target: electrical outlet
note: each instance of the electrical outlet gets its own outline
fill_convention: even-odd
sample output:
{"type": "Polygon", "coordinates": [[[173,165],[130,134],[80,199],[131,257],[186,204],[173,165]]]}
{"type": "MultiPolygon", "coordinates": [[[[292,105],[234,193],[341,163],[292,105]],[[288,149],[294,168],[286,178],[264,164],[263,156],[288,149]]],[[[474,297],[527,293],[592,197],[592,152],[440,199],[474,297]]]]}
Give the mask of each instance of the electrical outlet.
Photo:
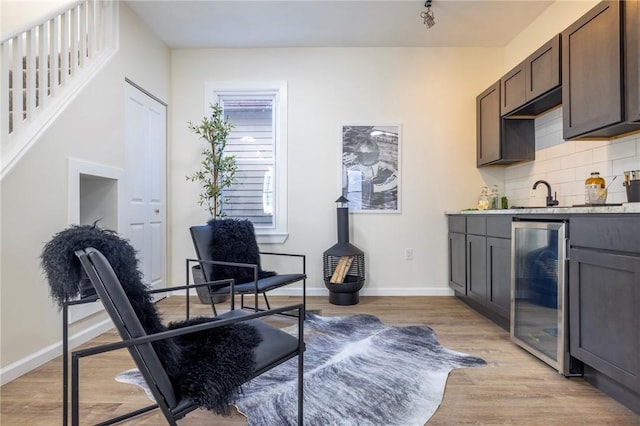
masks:
{"type": "Polygon", "coordinates": [[[404,253],[405,260],[413,260],[413,249],[411,248],[405,248],[404,253]]]}

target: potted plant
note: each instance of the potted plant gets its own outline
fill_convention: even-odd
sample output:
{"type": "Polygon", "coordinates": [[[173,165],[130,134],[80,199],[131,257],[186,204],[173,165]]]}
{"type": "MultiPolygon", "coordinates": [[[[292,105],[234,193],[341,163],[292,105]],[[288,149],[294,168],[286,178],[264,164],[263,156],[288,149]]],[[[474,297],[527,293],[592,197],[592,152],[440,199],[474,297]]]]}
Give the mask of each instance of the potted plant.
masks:
{"type": "Polygon", "coordinates": [[[198,125],[188,121],[189,129],[200,137],[205,143],[201,153],[203,157],[200,170],[186,177],[189,181],[201,183],[202,191],[199,197],[199,204],[206,207],[213,219],[225,216],[222,210],[223,202],[223,190],[231,186],[237,169],[235,156],[228,156],[224,155],[228,135],[234,127],[223,114],[222,108],[218,103],[210,105],[212,112],[209,117],[204,117],[198,125]]]}
{"type": "MultiPolygon", "coordinates": [[[[237,164],[234,156],[229,156],[224,154],[227,138],[234,126],[223,114],[223,108],[218,103],[210,105],[212,115],[203,117],[199,125],[188,121],[188,128],[203,141],[201,168],[193,174],[186,176],[187,180],[200,183],[202,191],[199,196],[199,205],[205,206],[212,220],[226,216],[222,208],[224,203],[223,190],[231,186],[237,169],[237,164]]],[[[200,286],[197,290],[199,298],[202,303],[207,303],[211,302],[209,293],[206,288],[200,286]]],[[[199,265],[192,267],[194,282],[199,283],[204,282],[204,276],[199,265]]],[[[227,295],[212,295],[213,302],[217,303],[226,300],[227,295]]]]}

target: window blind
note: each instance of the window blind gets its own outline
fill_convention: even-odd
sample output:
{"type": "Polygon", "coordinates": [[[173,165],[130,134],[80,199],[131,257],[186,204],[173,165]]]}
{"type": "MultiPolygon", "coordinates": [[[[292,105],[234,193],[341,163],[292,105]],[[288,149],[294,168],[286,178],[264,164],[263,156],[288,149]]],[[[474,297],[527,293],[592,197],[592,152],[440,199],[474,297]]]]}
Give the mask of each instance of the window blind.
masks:
{"type": "Polygon", "coordinates": [[[228,218],[248,219],[257,227],[274,227],[274,213],[275,139],[274,96],[222,95],[220,99],[224,114],[234,126],[227,140],[225,155],[234,155],[238,167],[233,184],[223,192],[224,201],[223,210],[228,218]]]}

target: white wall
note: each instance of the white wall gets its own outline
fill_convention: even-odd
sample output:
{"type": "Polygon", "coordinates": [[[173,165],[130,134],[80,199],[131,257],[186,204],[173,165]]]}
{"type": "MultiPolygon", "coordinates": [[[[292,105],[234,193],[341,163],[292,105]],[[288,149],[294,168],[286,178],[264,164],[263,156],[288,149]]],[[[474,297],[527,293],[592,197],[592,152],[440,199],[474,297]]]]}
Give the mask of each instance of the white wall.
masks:
{"type": "Polygon", "coordinates": [[[526,28],[505,47],[504,54],[504,69],[503,74],[507,72],[517,65],[528,56],[558,33],[560,33],[584,14],[599,2],[599,0],[558,0],[548,8],[530,25],[526,28]]]}
{"type": "MultiPolygon", "coordinates": [[[[32,357],[44,358],[60,353],[61,315],[49,296],[48,286],[40,272],[39,256],[45,243],[55,234],[68,226],[67,173],[67,159],[71,157],[112,167],[120,168],[124,166],[124,91],[126,76],[167,102],[170,95],[170,52],[132,13],[125,3],[120,3],[120,49],[116,56],[101,70],[66,108],[44,133],[39,141],[2,181],[1,202],[1,262],[0,314],[1,332],[0,357],[4,375],[21,368],[21,363],[30,362],[32,357]]],[[[79,332],[98,320],[94,318],[75,325],[72,332],[79,332]]]]}
{"type": "Polygon", "coordinates": [[[32,0],[0,0],[0,35],[3,40],[7,34],[22,30],[22,26],[31,24],[38,20],[47,18],[49,14],[56,12],[58,9],[73,3],[73,0],[48,0],[44,1],[32,0]]]}
{"type": "Polygon", "coordinates": [[[194,255],[187,227],[206,220],[202,208],[197,205],[198,186],[184,179],[198,166],[200,149],[197,138],[187,130],[186,122],[199,120],[206,112],[203,108],[204,84],[206,80],[284,80],[288,81],[289,199],[289,238],[283,246],[267,247],[272,250],[307,254],[308,258],[308,287],[313,295],[326,293],[322,278],[322,252],[336,242],[335,201],[339,197],[340,161],[339,127],[341,123],[400,123],[402,127],[402,212],[398,214],[351,214],[352,242],[366,252],[367,276],[363,294],[449,294],[446,267],[447,248],[445,210],[468,207],[478,191],[472,183],[480,181],[480,173],[475,166],[475,97],[502,69],[501,49],[435,48],[318,48],[313,49],[251,49],[173,50],[172,55],[173,97],[171,187],[173,206],[171,225],[174,239],[171,254],[174,280],[183,279],[183,258],[194,255]],[[414,261],[403,260],[404,248],[414,248],[414,261]]]}
{"type": "Polygon", "coordinates": [[[403,125],[402,158],[402,212],[398,214],[355,214],[351,216],[352,242],[367,253],[367,280],[362,294],[444,294],[448,293],[446,267],[446,225],[443,211],[474,207],[481,185],[498,184],[504,192],[506,167],[475,168],[475,97],[512,67],[591,8],[597,1],[560,1],[555,3],[504,49],[399,48],[345,49],[259,49],[175,50],[172,55],[173,96],[174,100],[171,189],[174,207],[171,223],[174,241],[171,250],[173,279],[178,280],[183,276],[182,258],[194,255],[187,229],[191,224],[204,222],[205,217],[196,203],[198,187],[184,180],[185,174],[191,173],[199,160],[197,140],[187,130],[185,122],[202,118],[204,82],[208,80],[287,80],[289,85],[289,239],[284,246],[269,249],[307,254],[310,293],[320,294],[325,291],[322,279],[322,252],[335,241],[335,200],[339,194],[339,152],[338,125],[347,122],[395,122],[403,125]],[[414,248],[414,261],[403,260],[404,248],[414,248]]]}

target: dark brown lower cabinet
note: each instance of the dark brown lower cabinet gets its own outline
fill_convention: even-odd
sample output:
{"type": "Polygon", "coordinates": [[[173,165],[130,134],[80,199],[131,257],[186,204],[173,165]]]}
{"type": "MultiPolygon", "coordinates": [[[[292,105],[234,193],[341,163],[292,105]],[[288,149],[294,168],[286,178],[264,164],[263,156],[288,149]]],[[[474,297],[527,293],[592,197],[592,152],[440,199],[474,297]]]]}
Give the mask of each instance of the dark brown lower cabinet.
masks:
{"type": "Polygon", "coordinates": [[[487,237],[486,241],[487,251],[487,277],[488,287],[487,302],[494,311],[499,315],[507,319],[510,319],[511,277],[511,240],[502,238],[487,237]]]}
{"type": "Polygon", "coordinates": [[[487,265],[486,236],[480,235],[473,235],[467,234],[467,295],[471,298],[479,302],[484,303],[487,293],[487,265]]]}
{"type": "Polygon", "coordinates": [[[640,391],[640,257],[586,249],[573,248],[571,252],[570,269],[570,351],[571,355],[620,384],[636,392],[640,391]]]}
{"type": "MultiPolygon", "coordinates": [[[[585,380],[640,414],[640,214],[578,214],[562,217],[569,221],[570,239],[569,264],[569,343],[571,356],[583,362],[585,380]]],[[[505,214],[469,214],[465,215],[449,215],[449,284],[461,300],[505,329],[509,330],[511,299],[511,226],[513,216],[505,214]]],[[[541,220],[550,219],[544,215],[541,220]]]]}
{"type": "Polygon", "coordinates": [[[462,294],[466,294],[466,237],[464,233],[449,232],[449,285],[453,290],[462,294]]]}
{"type": "Polygon", "coordinates": [[[468,275],[468,282],[467,295],[476,301],[485,305],[497,314],[505,319],[510,319],[510,282],[511,260],[510,253],[512,240],[508,239],[471,235],[467,235],[468,275]]]}
{"type": "Polygon", "coordinates": [[[474,215],[449,215],[449,285],[463,301],[504,328],[508,330],[510,317],[511,242],[510,238],[511,216],[495,214],[491,215],[472,214],[474,215]]]}

